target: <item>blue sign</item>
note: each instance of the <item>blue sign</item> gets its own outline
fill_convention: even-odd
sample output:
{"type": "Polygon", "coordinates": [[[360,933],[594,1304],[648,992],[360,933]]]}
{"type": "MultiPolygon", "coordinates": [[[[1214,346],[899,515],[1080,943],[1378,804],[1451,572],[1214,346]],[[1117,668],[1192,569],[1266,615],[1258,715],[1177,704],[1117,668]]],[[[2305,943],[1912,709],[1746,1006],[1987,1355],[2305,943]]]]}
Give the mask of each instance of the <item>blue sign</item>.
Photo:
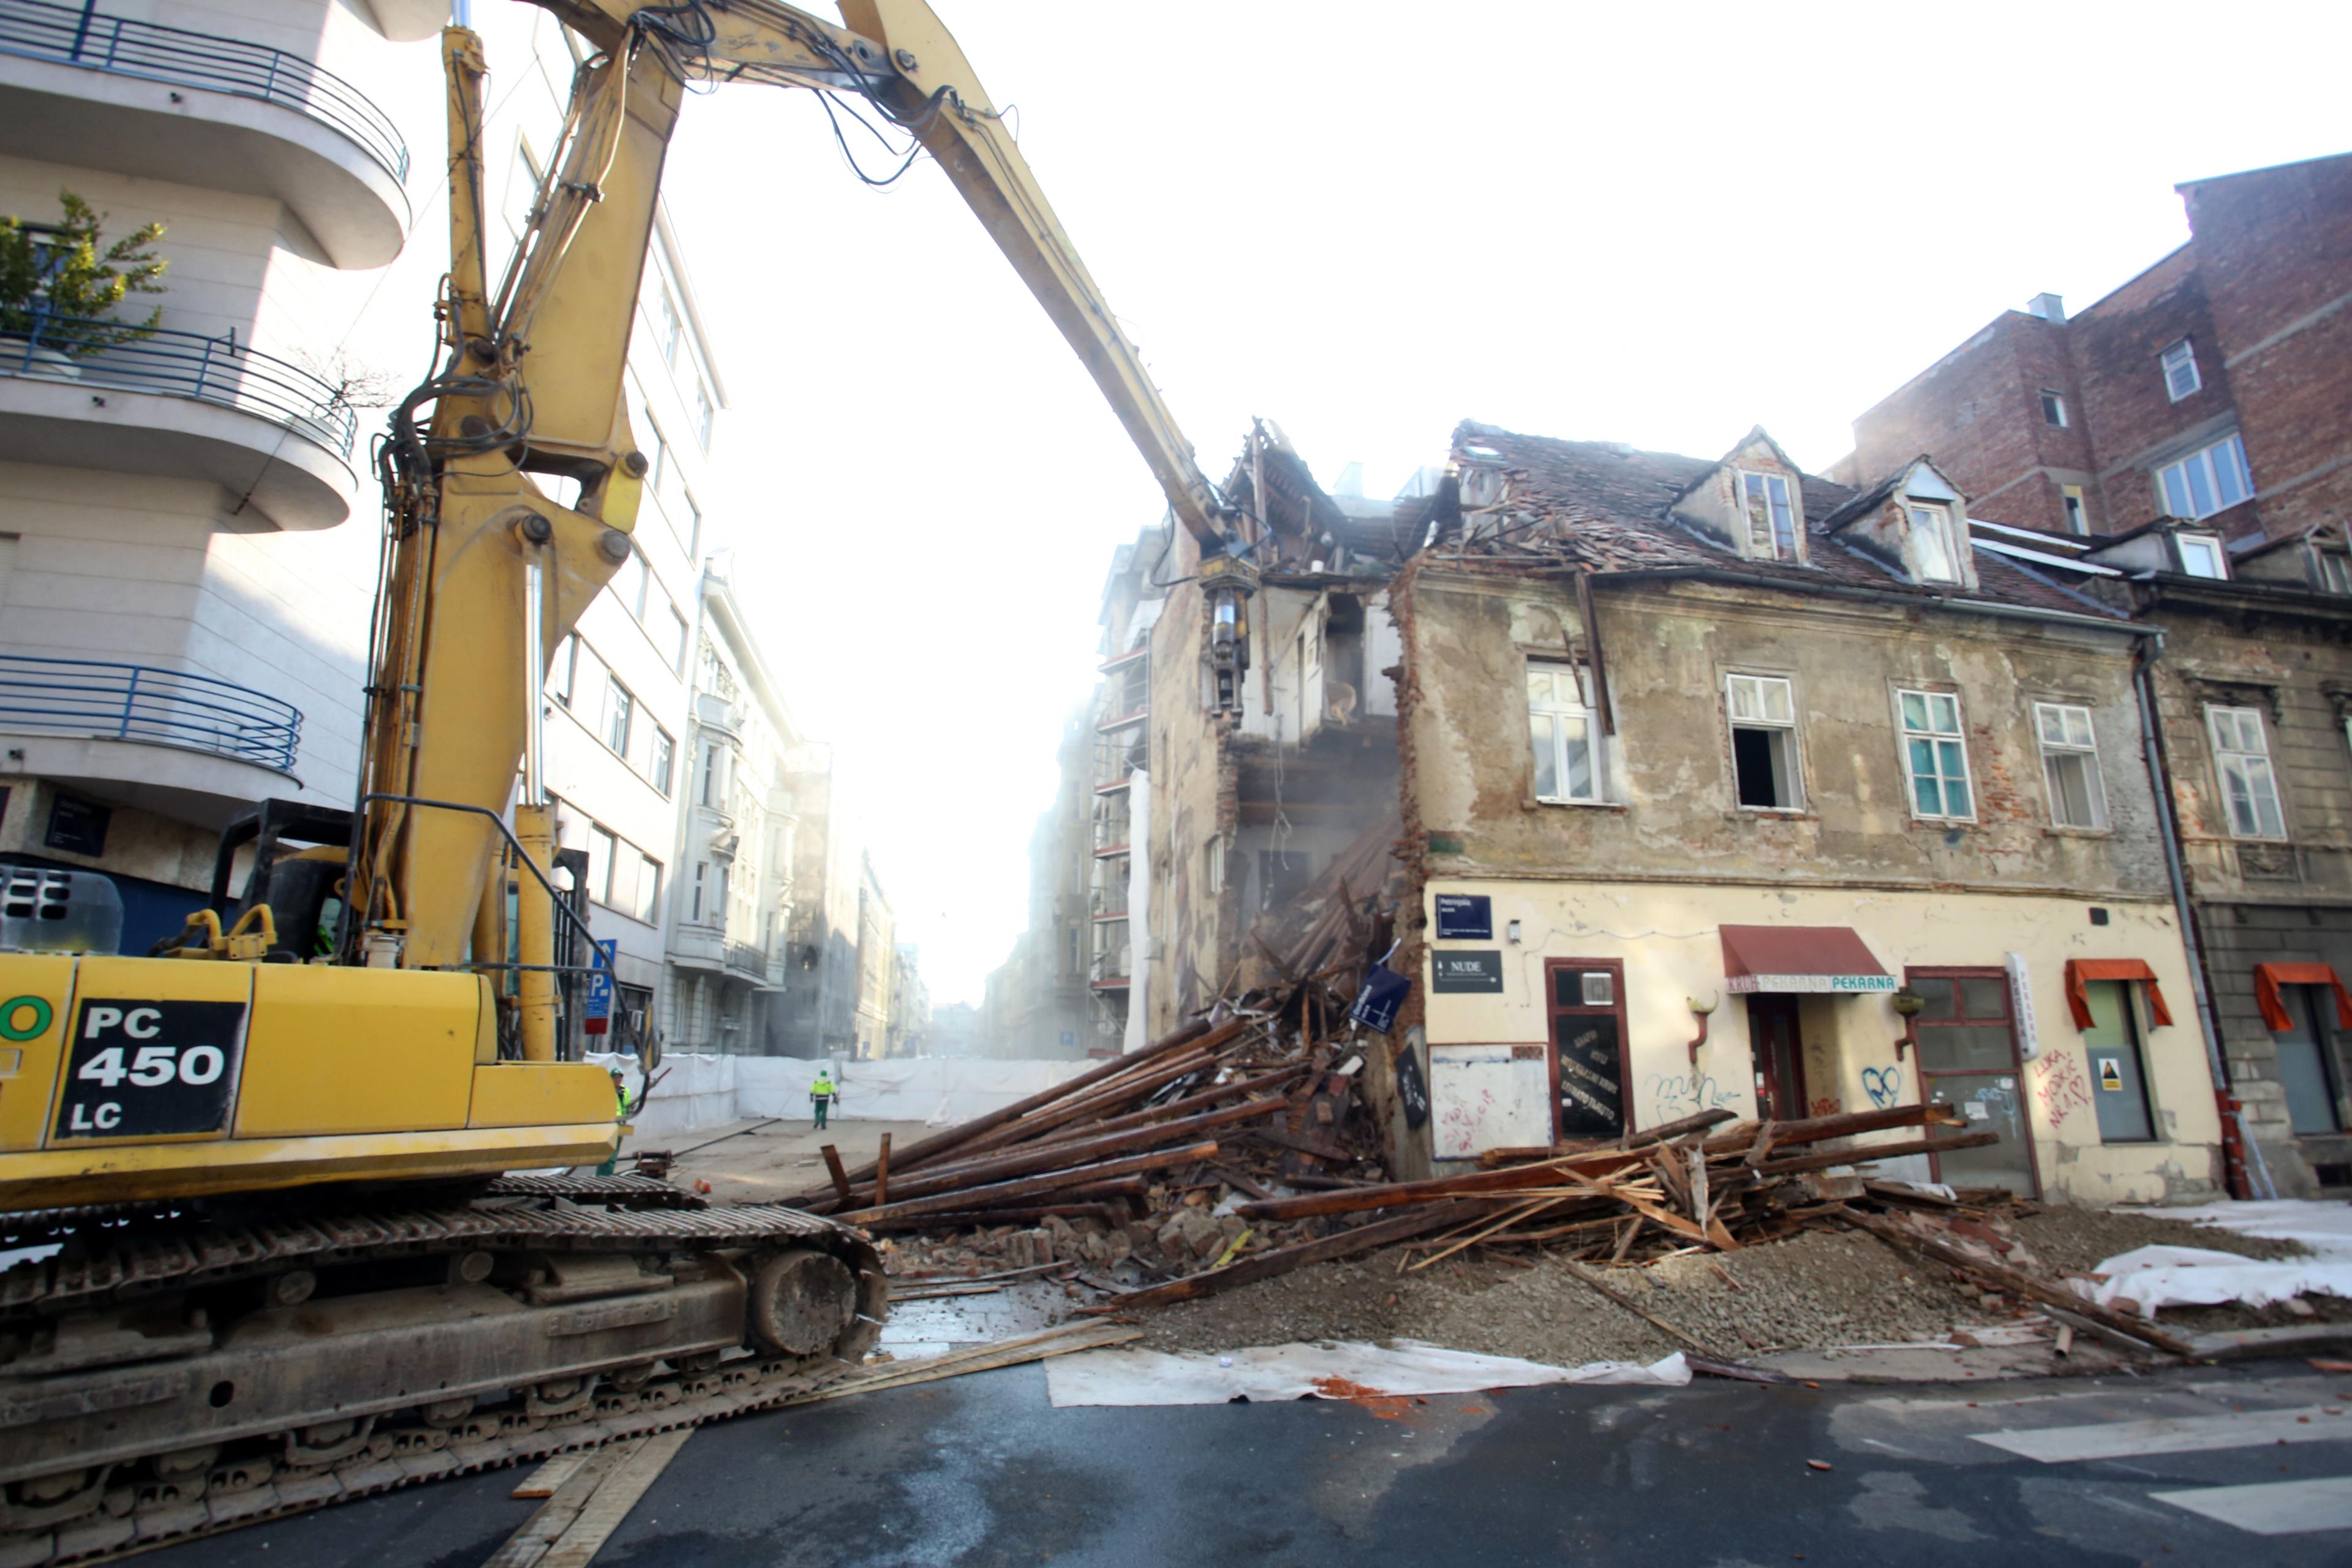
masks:
{"type": "Polygon", "coordinates": [[[600,956],[596,967],[590,975],[583,1016],[588,1020],[600,1023],[610,1018],[614,994],[614,969],[617,955],[617,940],[606,940],[596,942],[600,956]]]}
{"type": "Polygon", "coordinates": [[[1441,940],[1491,940],[1494,935],[1490,896],[1485,895],[1437,894],[1434,899],[1437,937],[1441,940]]]}
{"type": "Polygon", "coordinates": [[[1412,989],[1410,979],[1384,967],[1376,967],[1367,974],[1364,985],[1350,1012],[1353,1020],[1373,1030],[1385,1034],[1390,1032],[1400,1006],[1412,989]]]}

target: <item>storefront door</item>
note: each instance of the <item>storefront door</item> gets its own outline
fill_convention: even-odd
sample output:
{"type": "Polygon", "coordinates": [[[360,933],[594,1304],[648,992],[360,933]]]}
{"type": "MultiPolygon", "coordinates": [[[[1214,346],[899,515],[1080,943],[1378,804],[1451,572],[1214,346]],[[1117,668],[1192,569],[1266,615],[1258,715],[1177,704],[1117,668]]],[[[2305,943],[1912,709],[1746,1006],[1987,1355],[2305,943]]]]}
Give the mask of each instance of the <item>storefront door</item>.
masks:
{"type": "Polygon", "coordinates": [[[1795,997],[1785,995],[1752,994],[1746,999],[1759,1116],[1773,1121],[1788,1121],[1804,1119],[1809,1103],[1802,1068],[1802,1052],[1798,1026],[1799,1010],[1795,997]]]}
{"type": "Polygon", "coordinates": [[[1548,962],[1558,1140],[1614,1140],[1631,1130],[1626,1111],[1623,1047],[1622,963],[1612,960],[1553,960],[1548,962]]]}
{"type": "Polygon", "coordinates": [[[2341,1131],[2333,1054],[2324,1020],[2329,1016],[2333,999],[2322,987],[2294,984],[2280,987],[2280,996],[2292,1027],[2273,1036],[2292,1130],[2295,1134],[2332,1134],[2341,1131]]]}
{"type": "Polygon", "coordinates": [[[1965,1119],[1964,1131],[1997,1133],[1996,1144],[1930,1157],[1935,1180],[1957,1186],[2004,1188],[2023,1199],[2039,1197],[2009,981],[2000,968],[1906,969],[1906,985],[1927,1004],[1914,1024],[1915,1055],[1926,1100],[1956,1108],[1965,1119]]]}

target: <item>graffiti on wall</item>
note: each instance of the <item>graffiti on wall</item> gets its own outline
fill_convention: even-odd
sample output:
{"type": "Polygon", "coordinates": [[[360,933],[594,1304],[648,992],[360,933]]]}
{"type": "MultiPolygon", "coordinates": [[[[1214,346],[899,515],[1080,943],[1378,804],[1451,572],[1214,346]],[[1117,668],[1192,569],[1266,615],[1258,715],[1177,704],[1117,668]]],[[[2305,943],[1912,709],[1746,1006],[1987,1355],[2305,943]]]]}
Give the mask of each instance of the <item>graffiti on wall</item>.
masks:
{"type": "Polygon", "coordinates": [[[2053,1129],[2063,1124],[2074,1110],[2088,1108],[2092,1102],[2088,1082],[2076,1052],[2055,1048],[2046,1053],[2040,1063],[2042,1071],[2037,1090],[2045,1116],[2053,1129]]]}
{"type": "Polygon", "coordinates": [[[1888,1109],[1898,1103],[1902,1089],[1902,1070],[1899,1066],[1885,1068],[1864,1068],[1861,1077],[1864,1089],[1874,1107],[1882,1110],[1888,1109]]]}
{"type": "Polygon", "coordinates": [[[1839,1115],[1843,1112],[1843,1102],[1839,1098],[1825,1096],[1813,1099],[1808,1109],[1808,1115],[1813,1118],[1822,1118],[1839,1115]]]}
{"type": "Polygon", "coordinates": [[[1711,1075],[1695,1072],[1681,1074],[1652,1074],[1643,1081],[1642,1093],[1648,1119],[1654,1124],[1737,1104],[1737,1090],[1720,1086],[1711,1075]]]}

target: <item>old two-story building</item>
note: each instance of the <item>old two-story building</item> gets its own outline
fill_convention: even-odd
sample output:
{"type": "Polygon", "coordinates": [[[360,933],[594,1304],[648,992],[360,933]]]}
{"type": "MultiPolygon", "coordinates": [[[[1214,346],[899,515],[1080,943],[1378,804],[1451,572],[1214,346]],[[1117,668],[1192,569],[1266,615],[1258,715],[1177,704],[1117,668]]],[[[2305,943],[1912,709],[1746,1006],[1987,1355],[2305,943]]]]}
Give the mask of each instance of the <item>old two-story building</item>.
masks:
{"type": "Polygon", "coordinates": [[[1488,1148],[1617,1136],[1711,1108],[1776,1120],[1927,1100],[1953,1105],[1992,1145],[1898,1164],[1920,1176],[2091,1203],[2192,1197],[2221,1189],[2221,1129],[2135,674],[2146,633],[2115,609],[1972,546],[1966,495],[1932,459],[1914,456],[1859,490],[1804,473],[1759,429],[1717,461],[1463,426],[1454,442],[1455,481],[1423,508],[1432,539],[1389,589],[1403,646],[1398,678],[1400,793],[1412,900],[1395,967],[1417,982],[1398,1029],[1425,1074],[1432,1112],[1423,1130],[1397,1129],[1405,1164],[1466,1159],[1488,1148]]]}
{"type": "Polygon", "coordinates": [[[2352,397],[2345,308],[2352,300],[2352,154],[2192,182],[2181,186],[2193,238],[2115,292],[2070,318],[2053,296],[2000,317],[1855,421],[1856,450],[1840,477],[1926,448],[1969,495],[1977,547],[2128,613],[2162,637],[2151,671],[2183,867],[2219,1037],[2249,1136],[2247,1191],[2296,1193],[2352,1183],[2351,999],[2338,1005],[2352,963],[2352,655],[2346,637],[2352,592],[2352,447],[2342,416],[2352,397]]]}

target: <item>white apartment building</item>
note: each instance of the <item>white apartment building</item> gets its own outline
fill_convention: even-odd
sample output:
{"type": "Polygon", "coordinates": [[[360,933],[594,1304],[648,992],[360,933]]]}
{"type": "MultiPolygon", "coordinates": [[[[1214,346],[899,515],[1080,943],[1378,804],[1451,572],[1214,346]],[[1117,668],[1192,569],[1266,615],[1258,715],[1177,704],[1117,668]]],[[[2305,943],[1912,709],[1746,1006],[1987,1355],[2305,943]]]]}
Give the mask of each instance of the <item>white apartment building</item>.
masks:
{"type": "MultiPolygon", "coordinates": [[[[66,189],[106,214],[107,241],[160,221],[164,293],[134,297],[117,321],[163,308],[154,334],[92,350],[89,329],[0,299],[0,856],[109,871],[124,894],[126,952],[173,932],[210,881],[218,829],[265,797],[348,806],[354,792],[382,507],[366,454],[383,409],[428,370],[436,283],[448,266],[446,97],[437,39],[451,7],[433,0],[0,0],[0,214],[54,225],[66,189]]],[[[565,847],[585,851],[593,928],[617,944],[625,1014],[650,1024],[666,957],[663,924],[682,784],[693,600],[706,531],[699,501],[724,392],[675,234],[664,213],[646,269],[627,395],[639,446],[654,460],[633,557],[551,669],[548,776],[565,847]]],[[[485,164],[506,237],[489,259],[502,268],[552,151],[580,52],[565,29],[535,5],[468,6],[491,65],[485,164]]]]}
{"type": "Polygon", "coordinates": [[[153,333],[117,342],[51,305],[46,280],[30,299],[0,301],[0,854],[23,862],[106,869],[123,891],[129,952],[175,932],[209,883],[218,829],[267,796],[346,806],[353,790],[380,508],[366,458],[376,386],[402,388],[424,372],[434,279],[446,265],[436,188],[443,176],[441,71],[431,37],[446,8],[344,0],[98,0],[91,5],[10,0],[0,10],[0,211],[35,228],[58,224],[66,190],[105,215],[103,245],[160,222],[164,293],[135,296],[111,319],[138,324],[160,306],[153,333]]]}
{"type": "Polygon", "coordinates": [[[690,793],[678,816],[669,942],[667,1043],[673,1050],[777,1055],[782,1021],[777,1015],[787,972],[785,951],[793,906],[798,826],[793,760],[804,747],[734,592],[722,554],[702,572],[688,753],[692,768],[690,793]]]}

